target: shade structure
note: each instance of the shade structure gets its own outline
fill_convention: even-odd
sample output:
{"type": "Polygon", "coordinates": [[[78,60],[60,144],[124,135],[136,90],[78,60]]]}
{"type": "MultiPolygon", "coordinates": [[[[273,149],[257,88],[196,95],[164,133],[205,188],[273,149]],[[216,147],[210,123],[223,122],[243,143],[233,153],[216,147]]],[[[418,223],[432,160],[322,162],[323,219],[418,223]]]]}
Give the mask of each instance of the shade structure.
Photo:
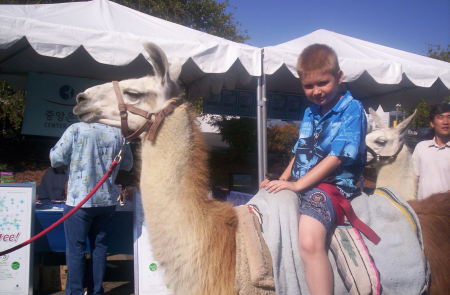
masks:
{"type": "Polygon", "coordinates": [[[318,30],[311,33],[284,43],[264,48],[264,72],[266,76],[268,90],[291,92],[296,93],[301,92],[295,67],[300,52],[309,45],[316,43],[330,45],[337,53],[340,65],[344,73],[344,81],[349,89],[353,92],[354,96],[360,99],[366,107],[371,106],[375,108],[381,104],[385,110],[392,110],[398,102],[407,107],[413,108],[421,98],[433,103],[441,101],[443,97],[450,94],[450,63],[411,53],[395,49],[325,30],[318,30]]]}
{"type": "Polygon", "coordinates": [[[307,46],[314,43],[328,44],[336,50],[344,73],[346,85],[366,106],[376,107],[381,104],[388,111],[394,108],[397,103],[413,108],[421,97],[433,103],[450,94],[450,64],[422,56],[394,49],[324,30],[319,30],[305,36],[274,46],[259,48],[230,41],[150,16],[107,0],[92,0],[94,1],[35,5],[0,5],[0,79],[5,79],[20,88],[26,88],[27,73],[36,72],[91,78],[105,81],[118,80],[141,76],[153,72],[147,62],[142,43],[150,41],[160,46],[167,53],[169,61],[182,64],[180,79],[191,97],[204,97],[210,93],[219,93],[222,88],[257,90],[259,180],[267,172],[266,113],[266,91],[290,93],[302,93],[295,69],[298,54],[307,46]]]}
{"type": "Polygon", "coordinates": [[[93,0],[95,1],[34,5],[1,5],[0,14],[0,76],[23,88],[27,72],[40,72],[98,79],[107,81],[141,76],[152,71],[151,67],[145,62],[146,54],[142,46],[144,42],[154,42],[165,51],[169,60],[182,64],[181,82],[190,87],[190,91],[198,95],[206,95],[210,91],[218,93],[223,85],[231,89],[236,87],[249,88],[256,87],[256,77],[261,75],[260,48],[234,42],[195,30],[151,16],[107,0],[93,0]]]}

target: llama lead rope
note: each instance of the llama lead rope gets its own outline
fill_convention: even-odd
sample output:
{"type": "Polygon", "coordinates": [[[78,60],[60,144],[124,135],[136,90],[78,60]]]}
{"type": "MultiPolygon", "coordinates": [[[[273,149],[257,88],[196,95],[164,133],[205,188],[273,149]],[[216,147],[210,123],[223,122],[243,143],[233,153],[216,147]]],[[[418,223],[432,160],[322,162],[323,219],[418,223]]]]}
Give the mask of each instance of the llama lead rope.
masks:
{"type": "Polygon", "coordinates": [[[86,195],[84,199],[80,201],[80,203],[72,209],[70,211],[44,230],[27,240],[18,245],[15,246],[0,252],[0,256],[6,255],[23,247],[35,241],[43,236],[52,230],[67,219],[77,211],[83,205],[89,200],[103,183],[109,178],[116,167],[122,159],[122,155],[124,151],[125,147],[130,142],[124,138],[122,145],[118,153],[115,157],[107,171],[99,181],[90,192],[86,195]]]}

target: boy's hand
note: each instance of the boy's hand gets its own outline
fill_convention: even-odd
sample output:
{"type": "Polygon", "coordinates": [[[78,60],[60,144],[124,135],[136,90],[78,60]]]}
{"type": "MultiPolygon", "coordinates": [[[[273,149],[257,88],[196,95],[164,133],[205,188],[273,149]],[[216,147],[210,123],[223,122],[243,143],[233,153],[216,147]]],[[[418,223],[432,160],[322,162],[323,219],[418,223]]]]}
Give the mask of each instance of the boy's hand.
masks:
{"type": "Polygon", "coordinates": [[[270,180],[266,178],[267,179],[265,179],[260,183],[259,187],[261,188],[265,188],[266,186],[270,181],[270,180]]]}
{"type": "Polygon", "coordinates": [[[290,190],[295,192],[296,190],[295,182],[288,181],[282,180],[276,180],[270,181],[266,179],[261,184],[261,188],[265,188],[269,193],[276,193],[282,190],[290,190]]]}

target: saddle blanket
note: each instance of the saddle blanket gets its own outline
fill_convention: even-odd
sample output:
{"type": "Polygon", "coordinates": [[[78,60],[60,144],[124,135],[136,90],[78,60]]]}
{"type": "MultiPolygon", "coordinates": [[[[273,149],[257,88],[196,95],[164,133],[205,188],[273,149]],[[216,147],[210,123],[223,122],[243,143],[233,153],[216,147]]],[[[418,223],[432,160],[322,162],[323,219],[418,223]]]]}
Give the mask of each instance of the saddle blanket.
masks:
{"type": "MultiPolygon", "coordinates": [[[[380,236],[381,240],[378,245],[374,245],[363,236],[362,237],[376,267],[379,271],[379,282],[370,287],[369,294],[375,294],[381,290],[383,294],[422,294],[427,287],[429,272],[423,250],[420,225],[414,212],[407,203],[396,198],[392,190],[386,189],[377,191],[372,195],[362,194],[354,199],[351,204],[357,216],[380,236]]],[[[256,205],[261,213],[262,219],[263,236],[272,256],[276,293],[280,295],[309,294],[304,275],[303,265],[298,252],[298,215],[299,201],[297,195],[293,192],[285,190],[275,194],[269,193],[262,188],[253,198],[249,200],[248,204],[256,205]]],[[[330,249],[329,257],[334,271],[335,284],[334,288],[335,294],[363,294],[355,292],[348,280],[346,282],[337,270],[336,261],[330,249]]]]}

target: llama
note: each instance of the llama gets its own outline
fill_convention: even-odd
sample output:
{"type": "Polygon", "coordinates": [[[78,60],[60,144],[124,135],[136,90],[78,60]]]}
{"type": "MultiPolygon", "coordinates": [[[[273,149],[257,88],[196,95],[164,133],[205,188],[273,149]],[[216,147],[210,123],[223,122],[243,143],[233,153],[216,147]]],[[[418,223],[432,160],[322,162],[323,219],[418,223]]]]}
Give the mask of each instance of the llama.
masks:
{"type": "Polygon", "coordinates": [[[237,224],[235,213],[229,204],[208,199],[208,171],[206,165],[206,155],[204,143],[199,139],[200,133],[189,111],[184,104],[175,110],[178,116],[169,116],[165,121],[154,144],[147,141],[142,142],[142,162],[152,161],[152,166],[150,170],[143,166],[141,176],[141,192],[143,196],[153,196],[143,202],[144,213],[151,212],[151,217],[147,219],[152,238],[152,244],[156,256],[166,270],[167,280],[176,287],[175,294],[234,294],[235,254],[235,235],[237,224]],[[190,224],[189,230],[180,224],[190,224]],[[191,167],[190,172],[186,173],[185,167],[191,167]],[[212,237],[209,233],[222,233],[212,237]],[[162,220],[172,220],[170,222],[157,222],[162,220]],[[198,269],[203,269],[208,271],[192,271],[198,269]],[[186,251],[186,247],[190,247],[190,251],[186,251]],[[195,280],[200,283],[194,285],[195,280]]]}
{"type": "Polygon", "coordinates": [[[380,128],[369,133],[366,137],[366,144],[368,149],[367,162],[373,164],[377,174],[376,187],[390,187],[394,188],[401,198],[405,201],[415,199],[417,191],[417,179],[414,173],[411,157],[411,153],[405,143],[405,139],[406,131],[414,116],[415,112],[395,127],[389,129],[382,124],[380,119],[372,109],[368,110],[374,118],[377,124],[380,128]]]}
{"type": "MultiPolygon", "coordinates": [[[[424,242],[425,254],[429,261],[431,272],[430,294],[446,294],[450,288],[450,262],[448,256],[450,249],[450,202],[449,202],[450,193],[446,193],[436,194],[422,200],[416,200],[416,194],[417,182],[416,177],[413,172],[411,153],[406,147],[404,143],[404,134],[415,113],[402,122],[396,127],[390,128],[386,128],[373,110],[369,109],[378,126],[383,128],[371,132],[367,135],[366,140],[367,147],[373,150],[375,154],[381,155],[381,161],[377,161],[374,165],[378,172],[376,187],[384,187],[388,186],[394,188],[404,200],[407,200],[409,204],[414,210],[418,217],[422,228],[424,242]],[[391,156],[398,152],[396,159],[391,156]]],[[[368,161],[372,161],[374,155],[370,153],[368,156],[368,161]]]]}
{"type": "MultiPolygon", "coordinates": [[[[208,197],[208,171],[206,163],[206,149],[193,113],[186,104],[181,104],[177,97],[179,92],[174,82],[179,74],[170,67],[166,57],[160,48],[152,44],[144,45],[150,56],[149,61],[154,68],[155,75],[95,86],[86,90],[77,96],[77,104],[73,111],[84,122],[98,122],[122,128],[124,135],[132,137],[139,136],[142,140],[141,154],[142,164],[140,183],[144,213],[150,234],[152,247],[155,257],[164,268],[166,282],[175,294],[199,295],[214,294],[222,295],[249,294],[275,294],[275,288],[269,283],[255,286],[253,279],[249,279],[248,272],[251,253],[240,255],[243,246],[237,234],[242,226],[237,211],[230,204],[217,201],[208,197]]],[[[389,278],[384,290],[389,290],[389,281],[394,281],[393,287],[407,288],[411,285],[418,286],[424,280],[420,277],[412,279],[420,282],[416,284],[410,283],[411,277],[403,277],[397,280],[389,278]]],[[[365,202],[371,201],[374,206],[383,203],[383,199],[369,198],[361,198],[361,208],[367,208],[365,202]]],[[[335,271],[335,280],[340,282],[340,289],[335,289],[336,294],[345,294],[345,288],[339,274],[335,271]]],[[[390,214],[401,215],[394,207],[383,210],[375,209],[386,216],[390,214]]],[[[389,273],[399,277],[404,273],[392,268],[389,273]]],[[[396,225],[390,227],[381,234],[386,234],[391,229],[399,230],[396,225]]],[[[422,265],[422,258],[418,257],[415,265],[422,265]]],[[[399,220],[405,227],[409,227],[406,220],[399,220]]],[[[406,251],[406,246],[400,244],[402,252],[406,251]]],[[[280,196],[275,196],[270,200],[278,200],[280,196]]],[[[410,229],[408,235],[416,237],[410,229]]],[[[297,213],[296,207],[290,206],[293,211],[297,213]]],[[[370,214],[365,217],[370,222],[370,214]]],[[[418,242],[414,241],[416,250],[418,242]]],[[[403,263],[394,267],[402,267],[403,263]]]]}
{"type": "MultiPolygon", "coordinates": [[[[236,272],[236,232],[238,228],[236,213],[231,204],[214,200],[208,197],[209,178],[206,147],[193,113],[185,103],[174,109],[172,115],[165,118],[154,141],[142,140],[141,153],[142,163],[151,163],[151,165],[142,164],[140,183],[144,213],[149,229],[154,256],[165,270],[165,279],[175,294],[210,295],[210,294],[225,295],[238,294],[239,290],[235,288],[236,272]]],[[[155,70],[155,75],[120,82],[121,99],[125,101],[130,112],[127,129],[134,131],[149,121],[138,114],[140,110],[161,110],[172,103],[179,104],[177,87],[172,79],[176,79],[177,72],[169,72],[169,66],[165,55],[160,48],[152,44],[144,44],[150,56],[150,62],[155,70]]],[[[121,126],[120,113],[117,108],[116,96],[110,82],[89,89],[78,95],[74,112],[81,120],[89,122],[96,121],[118,127],[121,126]]],[[[254,288],[240,281],[240,290],[246,290],[247,294],[275,294],[274,288],[254,288]]],[[[144,132],[140,138],[148,137],[148,133],[144,132]]],[[[147,115],[149,120],[155,119],[147,115]]]]}
{"type": "Polygon", "coordinates": [[[408,202],[417,214],[423,230],[423,235],[425,250],[425,254],[428,258],[431,270],[431,277],[430,294],[447,294],[450,289],[450,259],[448,253],[450,253],[450,192],[433,195],[423,200],[412,200],[408,202]]]}

